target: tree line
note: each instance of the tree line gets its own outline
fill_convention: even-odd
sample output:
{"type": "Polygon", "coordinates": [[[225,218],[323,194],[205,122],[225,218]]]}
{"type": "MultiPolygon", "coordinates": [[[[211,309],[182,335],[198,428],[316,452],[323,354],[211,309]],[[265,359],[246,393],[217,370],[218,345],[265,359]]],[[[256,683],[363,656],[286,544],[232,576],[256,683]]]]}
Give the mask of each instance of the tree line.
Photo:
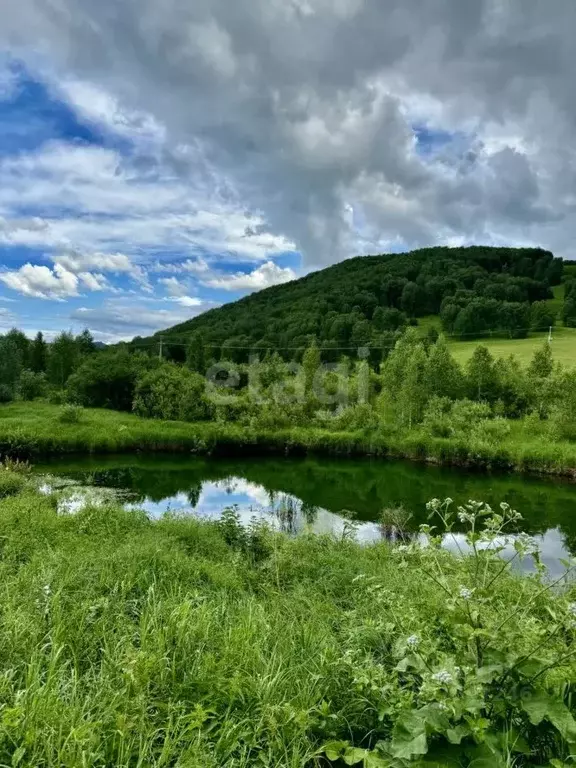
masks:
{"type": "Polygon", "coordinates": [[[494,446],[509,435],[515,421],[532,419],[534,430],[544,429],[553,439],[576,439],[576,372],[554,362],[551,344],[545,343],[526,368],[513,356],[496,360],[485,346],[479,344],[464,367],[455,360],[443,336],[423,335],[416,327],[397,332],[396,342],[384,361],[374,366],[369,358],[341,357],[337,364],[327,364],[318,345],[307,347],[298,365],[284,360],[276,351],[254,359],[249,363],[199,361],[196,347],[189,348],[187,363],[179,364],[124,347],[97,350],[88,331],[76,336],[64,332],[48,345],[40,333],[32,342],[15,329],[0,339],[0,391],[4,400],[44,398],[52,402],[119,410],[157,419],[230,423],[270,430],[315,427],[339,431],[422,431],[435,438],[472,438],[494,446]]]}
{"type": "Polygon", "coordinates": [[[31,340],[19,329],[14,328],[0,338],[0,402],[6,403],[18,397],[25,400],[29,400],[63,391],[71,374],[78,369],[87,358],[96,352],[97,348],[91,333],[87,330],[76,336],[68,332],[59,333],[51,343],[47,342],[41,331],[31,340]]]}

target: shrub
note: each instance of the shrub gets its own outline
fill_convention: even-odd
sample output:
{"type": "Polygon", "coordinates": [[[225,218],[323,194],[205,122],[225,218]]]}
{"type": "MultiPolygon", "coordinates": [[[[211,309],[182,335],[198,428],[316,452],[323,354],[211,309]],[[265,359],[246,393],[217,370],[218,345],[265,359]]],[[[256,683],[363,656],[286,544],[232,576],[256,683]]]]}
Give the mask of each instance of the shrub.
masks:
{"type": "Polygon", "coordinates": [[[51,391],[48,397],[48,402],[53,405],[62,405],[68,402],[68,394],[66,390],[56,389],[51,391]]]}
{"type": "Polygon", "coordinates": [[[0,404],[5,404],[11,402],[14,398],[14,393],[12,389],[8,385],[4,384],[0,384],[0,404]]]}
{"type": "Polygon", "coordinates": [[[83,410],[81,407],[71,405],[64,406],[59,415],[58,419],[61,423],[68,424],[77,424],[81,422],[83,410]]]}
{"type": "Polygon", "coordinates": [[[37,439],[33,436],[20,428],[16,428],[5,433],[0,436],[0,455],[5,461],[6,458],[27,460],[39,452],[39,444],[37,439]]]}
{"type": "Polygon", "coordinates": [[[492,445],[498,444],[508,437],[511,431],[509,421],[504,418],[499,417],[492,419],[486,419],[479,422],[473,428],[472,433],[475,440],[492,445]]]}
{"type": "Polygon", "coordinates": [[[363,701],[366,718],[360,730],[356,727],[350,740],[331,739],[324,747],[326,757],[338,765],[417,766],[566,766],[576,735],[569,684],[573,679],[573,636],[576,605],[568,595],[553,594],[552,584],[544,582],[545,567],[541,565],[535,541],[523,534],[510,541],[506,534],[515,529],[522,517],[503,502],[497,513],[484,503],[472,501],[452,512],[450,498],[443,502],[435,500],[427,506],[432,516],[438,515],[442,531],[452,531],[457,521],[468,530],[462,542],[471,555],[453,556],[443,549],[444,536],[428,525],[421,527],[421,533],[428,541],[428,548],[415,541],[391,552],[399,569],[408,569],[424,593],[415,592],[404,606],[386,581],[362,574],[354,579],[358,586],[354,608],[347,614],[348,628],[342,627],[349,644],[338,666],[339,678],[363,701]],[[535,559],[536,577],[523,582],[509,575],[510,563],[501,562],[506,545],[513,545],[518,557],[535,559]]]}
{"type": "Polygon", "coordinates": [[[47,389],[47,383],[45,373],[38,373],[28,370],[23,370],[18,383],[18,393],[21,399],[27,401],[31,401],[37,398],[43,397],[46,393],[47,389]]]}
{"type": "Polygon", "coordinates": [[[67,387],[70,398],[73,402],[86,407],[100,407],[123,411],[131,411],[137,379],[145,371],[158,365],[158,361],[143,355],[132,355],[125,351],[115,352],[102,352],[90,356],[70,378],[67,387]]]}
{"type": "Polygon", "coordinates": [[[372,407],[365,403],[363,403],[341,408],[332,414],[328,411],[322,411],[317,413],[317,419],[322,425],[333,429],[345,431],[368,430],[377,428],[379,424],[378,416],[372,407]]]}
{"type": "Polygon", "coordinates": [[[234,422],[243,423],[249,423],[252,416],[256,415],[258,406],[252,401],[248,395],[238,395],[228,400],[227,402],[218,404],[214,408],[214,417],[217,422],[226,423],[234,422]]]}
{"type": "Polygon", "coordinates": [[[23,475],[0,466],[0,498],[4,498],[18,493],[24,487],[25,481],[23,475]]]}
{"type": "Polygon", "coordinates": [[[439,397],[435,396],[430,399],[424,415],[423,424],[424,428],[434,437],[446,438],[451,436],[453,432],[453,427],[450,420],[450,416],[453,403],[448,397],[439,397]]]}
{"type": "Polygon", "coordinates": [[[133,409],[136,414],[143,417],[168,420],[201,421],[210,418],[212,410],[205,396],[205,380],[201,375],[172,364],[165,364],[160,368],[146,373],[138,379],[136,384],[133,405],[133,409]]]}

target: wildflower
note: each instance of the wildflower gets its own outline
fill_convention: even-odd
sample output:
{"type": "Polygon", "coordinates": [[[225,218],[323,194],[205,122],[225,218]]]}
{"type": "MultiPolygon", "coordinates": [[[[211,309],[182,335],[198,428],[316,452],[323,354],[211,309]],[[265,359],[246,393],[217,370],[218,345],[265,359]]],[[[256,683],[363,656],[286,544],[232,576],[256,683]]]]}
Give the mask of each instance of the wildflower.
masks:
{"type": "Polygon", "coordinates": [[[458,517],[461,523],[473,523],[474,521],[474,516],[470,513],[462,511],[458,513],[458,517]]]}
{"type": "Polygon", "coordinates": [[[453,681],[453,677],[451,673],[446,670],[442,670],[439,672],[434,674],[432,677],[433,680],[443,685],[450,685],[453,681]]]}
{"type": "Polygon", "coordinates": [[[407,638],[407,645],[412,648],[417,648],[420,642],[420,638],[418,635],[414,634],[407,638]]]}
{"type": "Polygon", "coordinates": [[[569,604],[568,609],[570,613],[576,616],[576,602],[573,602],[569,604]]]}
{"type": "Polygon", "coordinates": [[[43,586],[42,590],[46,598],[50,597],[51,593],[51,589],[49,584],[43,586]]]}
{"type": "Polygon", "coordinates": [[[473,591],[467,588],[462,586],[460,589],[459,593],[459,597],[465,600],[469,600],[472,596],[473,595],[473,591]]]}

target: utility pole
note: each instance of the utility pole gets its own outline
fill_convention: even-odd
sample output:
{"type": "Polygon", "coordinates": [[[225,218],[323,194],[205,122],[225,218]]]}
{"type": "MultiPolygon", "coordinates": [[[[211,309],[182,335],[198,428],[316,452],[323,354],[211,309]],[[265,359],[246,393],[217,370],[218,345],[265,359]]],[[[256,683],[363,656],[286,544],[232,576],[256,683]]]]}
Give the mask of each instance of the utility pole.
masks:
{"type": "Polygon", "coordinates": [[[552,334],[552,327],[551,325],[549,329],[548,344],[551,344],[553,339],[552,334]]]}
{"type": "Polygon", "coordinates": [[[163,356],[163,339],[164,338],[160,337],[159,344],[159,358],[162,362],[163,356]]]}

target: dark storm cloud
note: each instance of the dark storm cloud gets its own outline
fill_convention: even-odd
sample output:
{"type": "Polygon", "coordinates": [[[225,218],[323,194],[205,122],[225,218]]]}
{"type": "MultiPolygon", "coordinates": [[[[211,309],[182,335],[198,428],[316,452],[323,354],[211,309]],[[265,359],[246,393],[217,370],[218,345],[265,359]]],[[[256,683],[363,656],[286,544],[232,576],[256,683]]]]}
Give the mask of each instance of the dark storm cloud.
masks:
{"type": "MultiPolygon", "coordinates": [[[[470,240],[536,242],[568,256],[575,222],[574,208],[576,104],[574,98],[576,4],[571,0],[395,0],[194,0],[98,0],[22,0],[17,4],[6,1],[0,38],[26,56],[32,51],[59,66],[62,72],[87,79],[115,93],[129,107],[147,111],[166,125],[171,145],[193,144],[224,178],[230,179],[250,209],[262,211],[271,229],[297,243],[310,264],[328,263],[363,249],[397,242],[410,246],[438,241],[461,242],[470,240]],[[458,136],[457,151],[445,146],[440,156],[418,153],[413,127],[428,122],[435,128],[458,136]]],[[[194,174],[194,167],[174,153],[173,162],[182,174],[194,174]]]]}

